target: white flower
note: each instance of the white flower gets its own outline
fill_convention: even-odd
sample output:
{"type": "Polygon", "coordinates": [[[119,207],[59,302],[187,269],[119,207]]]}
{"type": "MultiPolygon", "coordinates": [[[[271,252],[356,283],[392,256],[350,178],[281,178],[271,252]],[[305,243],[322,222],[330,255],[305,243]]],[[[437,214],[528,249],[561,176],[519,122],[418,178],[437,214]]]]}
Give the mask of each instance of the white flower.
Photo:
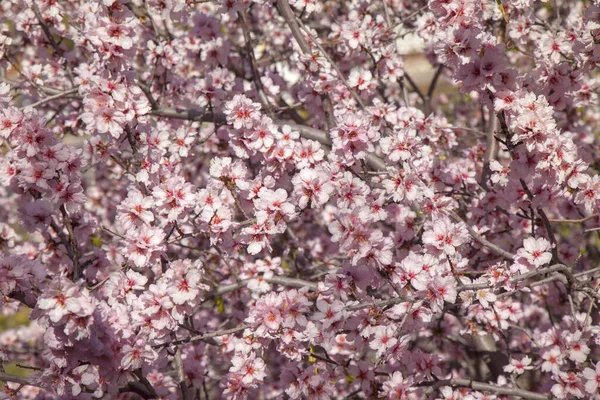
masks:
{"type": "Polygon", "coordinates": [[[532,360],[526,355],[523,359],[519,360],[511,359],[509,365],[504,366],[504,371],[509,373],[513,373],[518,375],[522,374],[526,370],[530,370],[534,367],[530,365],[532,360]]]}
{"type": "Polygon", "coordinates": [[[551,249],[551,245],[549,241],[544,238],[535,238],[531,237],[524,240],[523,245],[523,249],[519,250],[519,254],[527,259],[527,261],[534,265],[539,266],[549,263],[553,257],[549,251],[551,249]]]}
{"type": "Polygon", "coordinates": [[[585,389],[588,393],[592,394],[596,394],[598,392],[598,388],[600,384],[600,362],[598,362],[595,367],[595,370],[591,368],[585,368],[583,371],[583,375],[587,382],[585,385],[585,389]]]}

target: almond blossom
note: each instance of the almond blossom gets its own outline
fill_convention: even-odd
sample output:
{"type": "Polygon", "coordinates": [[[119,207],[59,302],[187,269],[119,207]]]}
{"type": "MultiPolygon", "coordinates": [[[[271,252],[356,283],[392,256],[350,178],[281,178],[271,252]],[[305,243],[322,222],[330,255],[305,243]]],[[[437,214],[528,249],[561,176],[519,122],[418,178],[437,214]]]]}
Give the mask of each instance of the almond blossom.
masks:
{"type": "Polygon", "coordinates": [[[526,370],[530,370],[534,367],[530,365],[532,360],[528,356],[524,356],[521,360],[511,359],[509,365],[504,366],[504,371],[509,373],[513,373],[517,375],[523,374],[526,370]]]}
{"type": "Polygon", "coordinates": [[[598,393],[598,388],[600,384],[600,368],[597,362],[595,369],[589,368],[585,368],[583,371],[583,376],[587,381],[585,385],[585,389],[587,393],[594,394],[594,395],[598,393]]]}
{"type": "Polygon", "coordinates": [[[180,1],[171,0],[33,1],[0,1],[0,310],[7,322],[0,333],[1,398],[305,399],[440,399],[553,398],[569,400],[599,397],[598,229],[600,225],[599,122],[600,5],[599,1],[470,0],[387,1],[259,0],[180,1]]]}

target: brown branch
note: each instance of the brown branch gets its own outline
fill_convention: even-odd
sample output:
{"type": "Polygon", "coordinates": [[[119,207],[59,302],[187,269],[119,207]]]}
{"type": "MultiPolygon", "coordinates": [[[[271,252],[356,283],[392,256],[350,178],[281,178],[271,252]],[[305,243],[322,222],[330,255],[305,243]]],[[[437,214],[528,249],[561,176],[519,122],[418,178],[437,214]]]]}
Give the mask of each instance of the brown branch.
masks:
{"type": "Polygon", "coordinates": [[[55,100],[62,98],[69,97],[69,96],[78,92],[78,88],[74,88],[63,92],[61,92],[40,100],[32,104],[21,107],[21,110],[28,107],[35,108],[42,105],[52,101],[55,100]]]}
{"type": "MultiPolygon", "coordinates": [[[[217,124],[223,124],[227,121],[224,114],[213,113],[202,110],[172,108],[165,107],[153,110],[148,114],[157,117],[199,122],[211,122],[217,124]]],[[[316,128],[287,121],[274,119],[274,123],[280,126],[288,125],[293,129],[298,131],[304,138],[317,141],[322,144],[329,147],[331,146],[331,137],[325,132],[316,128]]],[[[373,154],[368,154],[365,160],[366,164],[374,171],[382,171],[387,169],[385,162],[380,158],[373,154]]],[[[49,87],[41,87],[41,91],[48,94],[55,95],[64,92],[61,90],[49,87]]],[[[329,100],[327,96],[323,96],[325,100],[329,100]]],[[[82,98],[78,96],[72,98],[82,98]]]]}
{"type": "MultiPolygon", "coordinates": [[[[534,283],[531,286],[537,286],[538,284],[552,282],[552,281],[561,280],[564,284],[575,288],[579,282],[566,265],[562,264],[555,264],[555,265],[514,276],[511,280],[514,282],[520,282],[538,276],[556,272],[561,273],[534,283]]],[[[471,290],[490,289],[494,286],[488,282],[482,282],[482,283],[462,285],[457,287],[457,291],[466,291],[471,290]]],[[[506,292],[509,294],[512,292],[506,292]]]]}
{"type": "Polygon", "coordinates": [[[215,114],[199,110],[189,109],[165,108],[161,108],[150,112],[150,115],[160,117],[200,122],[211,122],[216,123],[218,122],[222,123],[226,122],[226,118],[224,114],[215,114]]]}
{"type": "Polygon", "coordinates": [[[290,29],[292,34],[296,40],[303,53],[310,54],[311,50],[310,46],[302,34],[294,13],[289,4],[287,0],[277,0],[277,4],[281,14],[290,29]]]}
{"type": "Polygon", "coordinates": [[[478,233],[471,227],[457,214],[453,212],[451,216],[456,222],[460,223],[460,222],[464,223],[471,236],[479,243],[493,252],[511,261],[513,261],[515,257],[513,254],[503,249],[487,240],[482,236],[478,233]]]}
{"type": "Polygon", "coordinates": [[[181,353],[181,349],[178,345],[175,353],[174,362],[178,380],[179,382],[180,389],[182,393],[182,400],[188,400],[189,396],[188,395],[188,389],[185,380],[184,370],[183,365],[181,353]]]}
{"type": "Polygon", "coordinates": [[[134,373],[138,378],[140,383],[143,385],[151,396],[150,398],[157,398],[158,396],[155,390],[152,385],[143,374],[141,368],[138,369],[134,371],[134,373]]]}
{"type": "Polygon", "coordinates": [[[396,28],[407,23],[407,22],[411,20],[417,16],[423,11],[429,8],[429,5],[426,4],[415,11],[406,17],[404,18],[399,17],[401,21],[397,23],[393,28],[396,28]]]}
{"type": "Polygon", "coordinates": [[[571,271],[566,265],[562,264],[556,264],[539,270],[533,271],[519,275],[512,280],[517,281],[522,281],[538,275],[555,272],[559,272],[563,274],[566,278],[568,282],[572,286],[576,284],[576,280],[571,271]]]}
{"type": "Polygon", "coordinates": [[[20,292],[12,291],[14,292],[9,293],[8,296],[10,298],[18,301],[30,308],[33,309],[36,305],[36,301],[28,301],[26,296],[24,293],[20,292]]]}
{"type": "MultiPolygon", "coordinates": [[[[540,206],[536,208],[544,226],[549,239],[552,245],[552,262],[560,262],[558,251],[558,244],[549,220],[544,211],[540,206]]],[[[519,180],[531,203],[535,197],[521,177],[519,180]]]]}
{"type": "Polygon", "coordinates": [[[432,97],[442,72],[444,68],[444,64],[440,64],[433,77],[427,92],[426,96],[425,111],[425,116],[429,115],[432,111],[432,97]]]}
{"type": "Polygon", "coordinates": [[[434,390],[447,386],[455,388],[460,387],[469,388],[473,390],[489,392],[501,395],[515,396],[523,399],[534,400],[548,400],[553,397],[549,394],[548,395],[515,388],[510,388],[474,381],[470,379],[448,379],[437,381],[433,386],[434,390]]]}
{"type": "Polygon", "coordinates": [[[158,103],[152,94],[150,88],[144,84],[138,82],[138,86],[142,91],[151,105],[153,111],[154,110],[158,110],[160,107],[158,103]]]}
{"type": "Polygon", "coordinates": [[[428,90],[427,94],[427,98],[428,98],[430,102],[434,92],[442,72],[444,68],[444,65],[440,64],[433,77],[428,90]]]}
{"type": "MultiPolygon", "coordinates": [[[[226,119],[223,114],[215,114],[191,109],[185,110],[169,108],[161,108],[150,113],[150,115],[161,117],[186,120],[191,121],[216,122],[223,123],[226,119]]],[[[297,130],[304,138],[317,141],[322,144],[329,147],[331,146],[331,139],[327,133],[315,128],[287,121],[279,120],[274,120],[274,123],[279,126],[289,125],[293,130],[297,130]]],[[[365,160],[368,166],[375,171],[381,171],[386,170],[386,164],[382,159],[373,154],[368,154],[365,160]]]]}
{"type": "Polygon", "coordinates": [[[39,385],[31,382],[31,380],[27,377],[20,376],[6,373],[2,372],[0,372],[0,382],[8,382],[19,383],[17,384],[32,386],[39,387],[39,385]]]}
{"type": "Polygon", "coordinates": [[[290,126],[294,130],[300,132],[301,136],[307,139],[316,141],[326,146],[330,147],[332,144],[331,139],[327,133],[318,129],[307,126],[294,123],[288,121],[276,120],[273,122],[278,126],[282,127],[286,125],[290,126]]]}
{"type": "Polygon", "coordinates": [[[475,133],[478,136],[482,137],[487,135],[486,133],[481,131],[477,129],[466,127],[462,127],[447,125],[449,126],[433,126],[434,128],[439,129],[447,129],[457,131],[463,131],[475,133]]]}
{"type": "Polygon", "coordinates": [[[79,261],[80,257],[80,252],[78,244],[77,239],[74,233],[70,218],[69,217],[63,204],[62,206],[61,204],[60,209],[63,219],[65,225],[69,234],[69,241],[70,245],[73,264],[73,281],[75,282],[79,280],[80,274],[80,265],[79,261]]]}
{"type": "MultiPolygon", "coordinates": [[[[277,0],[277,4],[281,14],[290,29],[292,35],[295,39],[304,54],[311,55],[311,48],[308,42],[304,37],[300,28],[299,22],[296,17],[287,0],[277,0]]],[[[330,98],[325,94],[321,94],[320,97],[322,101],[324,114],[325,114],[325,120],[327,129],[330,130],[334,128],[335,124],[333,116],[333,107],[330,98]]]]}
{"type": "Polygon", "coordinates": [[[349,84],[341,71],[338,67],[335,62],[314,36],[310,33],[309,29],[304,25],[300,19],[297,19],[298,23],[300,26],[315,45],[318,49],[331,65],[336,72],[339,78],[346,88],[352,95],[358,104],[363,111],[366,107],[359,95],[349,84]]]}
{"type": "MultiPolygon", "coordinates": [[[[557,264],[537,270],[514,276],[512,279],[513,282],[520,282],[538,276],[556,272],[561,273],[538,282],[534,282],[533,285],[541,283],[546,283],[557,280],[564,280],[564,284],[576,287],[579,283],[577,277],[596,272],[595,270],[586,271],[586,274],[582,273],[573,275],[570,269],[565,264],[557,264]]],[[[374,308],[392,306],[404,302],[410,302],[413,300],[403,297],[396,297],[394,298],[359,304],[349,306],[345,307],[347,311],[355,311],[367,308],[374,308]]],[[[488,282],[482,282],[482,283],[459,285],[455,288],[457,292],[472,291],[483,289],[491,289],[495,286],[488,282]]],[[[590,288],[582,288],[581,291],[588,293],[590,288]]],[[[505,292],[509,295],[513,292],[505,292]]],[[[597,296],[600,298],[600,294],[597,296]]]]}
{"type": "Polygon", "coordinates": [[[498,120],[493,110],[494,109],[490,109],[489,118],[489,122],[488,130],[486,136],[486,148],[483,161],[483,166],[480,184],[486,191],[489,190],[488,183],[488,178],[490,177],[491,173],[490,165],[491,161],[496,159],[499,149],[499,148],[495,134],[497,127],[498,120]]]}
{"type": "Polygon", "coordinates": [[[418,96],[420,97],[424,104],[426,104],[427,100],[425,96],[418,87],[414,80],[409,76],[405,70],[404,72],[404,76],[418,96]]]}
{"type": "Polygon", "coordinates": [[[140,396],[144,399],[152,399],[156,398],[142,383],[138,382],[133,382],[133,381],[128,383],[124,386],[119,389],[119,393],[134,393],[140,396]]]}
{"type": "Polygon", "coordinates": [[[548,221],[552,223],[582,223],[595,218],[599,216],[600,214],[596,213],[595,214],[589,215],[589,216],[578,219],[553,219],[549,218],[548,221]]]}
{"type": "Polygon", "coordinates": [[[410,301],[403,297],[397,297],[393,298],[384,300],[382,300],[348,306],[347,305],[346,310],[351,312],[356,311],[367,308],[377,308],[381,307],[385,308],[386,307],[396,305],[405,302],[410,301]]]}
{"type": "Polygon", "coordinates": [[[77,242],[72,227],[71,223],[65,209],[64,205],[60,205],[60,209],[63,219],[65,225],[69,234],[68,239],[52,218],[50,225],[57,235],[65,248],[68,256],[73,261],[73,281],[76,282],[79,278],[79,264],[80,254],[77,242]]]}
{"type": "Polygon", "coordinates": [[[252,325],[246,324],[234,328],[212,332],[207,334],[195,336],[183,339],[170,342],[163,343],[158,345],[154,345],[153,348],[159,348],[169,346],[195,342],[204,340],[236,333],[244,330],[250,327],[252,325]]]}
{"type": "Polygon", "coordinates": [[[64,55],[64,51],[60,48],[58,43],[56,42],[37,5],[36,2],[32,2],[32,10],[50,44],[57,54],[64,59],[66,71],[71,84],[74,84],[74,76],[68,61],[64,55]]]}
{"type": "MultiPolygon", "coordinates": [[[[558,244],[548,217],[542,207],[537,207],[537,211],[544,226],[549,239],[552,245],[552,262],[558,263],[560,260],[558,252],[558,244]]],[[[504,110],[496,115],[500,124],[500,128],[505,140],[505,144],[509,153],[514,160],[516,157],[514,151],[515,146],[512,142],[513,135],[508,126],[504,110]]],[[[530,202],[534,200],[534,195],[528,187],[525,181],[521,177],[519,181],[527,196],[530,202]]]]}
{"type": "Polygon", "coordinates": [[[262,82],[257,67],[257,63],[250,35],[248,28],[247,16],[246,11],[238,13],[240,17],[243,34],[245,41],[246,52],[247,52],[250,59],[250,63],[254,81],[259,99],[268,115],[273,115],[273,110],[266,96],[262,82]]]}
{"type": "MultiPolygon", "coordinates": [[[[295,278],[280,276],[274,276],[270,278],[263,278],[266,283],[275,284],[288,287],[302,288],[306,287],[313,291],[317,291],[319,287],[317,283],[307,281],[295,278]]],[[[247,286],[252,279],[245,279],[234,283],[220,286],[206,294],[204,298],[208,299],[238,290],[247,286]]]]}

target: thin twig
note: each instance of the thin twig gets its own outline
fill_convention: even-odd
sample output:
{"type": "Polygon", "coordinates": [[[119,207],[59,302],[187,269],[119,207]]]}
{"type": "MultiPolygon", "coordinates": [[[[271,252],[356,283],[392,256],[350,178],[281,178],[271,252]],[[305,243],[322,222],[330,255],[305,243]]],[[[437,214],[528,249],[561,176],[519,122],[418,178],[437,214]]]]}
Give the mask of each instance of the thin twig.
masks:
{"type": "Polygon", "coordinates": [[[509,252],[490,242],[484,238],[472,228],[457,214],[453,212],[451,216],[456,222],[460,222],[464,223],[471,236],[478,242],[485,247],[486,247],[495,253],[509,260],[513,261],[515,257],[512,253],[509,252]]]}
{"type": "Polygon", "coordinates": [[[488,179],[492,173],[490,166],[491,161],[496,159],[498,154],[499,148],[495,134],[497,127],[498,120],[492,107],[489,113],[488,130],[486,140],[486,148],[483,161],[482,176],[481,174],[480,184],[486,191],[489,190],[488,183],[488,179]]]}
{"type": "Polygon", "coordinates": [[[287,0],[277,0],[277,4],[281,14],[285,21],[289,27],[293,36],[300,47],[303,53],[310,54],[311,50],[310,46],[302,34],[294,13],[289,4],[287,0]]]}
{"type": "Polygon", "coordinates": [[[261,279],[270,284],[275,284],[288,287],[303,288],[305,287],[312,291],[317,291],[319,287],[317,283],[295,278],[280,276],[273,276],[269,278],[258,277],[254,278],[244,279],[234,283],[220,286],[206,294],[205,298],[209,299],[218,296],[246,287],[249,282],[253,279],[261,279]]]}
{"type": "Polygon", "coordinates": [[[266,96],[264,88],[257,67],[257,63],[248,27],[247,16],[245,11],[239,13],[242,28],[245,41],[246,52],[247,52],[250,60],[251,68],[253,74],[253,78],[256,88],[259,99],[268,115],[273,115],[273,109],[268,100],[266,96]]]}
{"type": "Polygon", "coordinates": [[[297,18],[297,21],[299,25],[331,65],[336,72],[338,77],[347,89],[352,95],[356,101],[359,105],[361,109],[365,109],[366,107],[362,100],[356,91],[351,87],[334,61],[327,52],[321,45],[317,39],[312,35],[307,27],[303,24],[301,20],[297,18]]]}
{"type": "Polygon", "coordinates": [[[454,388],[459,387],[463,387],[478,391],[482,391],[494,393],[500,395],[516,396],[524,399],[533,400],[549,400],[549,395],[528,391],[516,388],[510,388],[474,381],[470,379],[449,379],[437,381],[433,386],[435,390],[442,387],[449,386],[454,388]]]}
{"type": "Polygon", "coordinates": [[[600,214],[596,213],[595,214],[589,215],[589,216],[578,219],[555,219],[549,218],[548,221],[552,223],[582,223],[595,218],[599,216],[600,214]]]}
{"type": "Polygon", "coordinates": [[[79,280],[80,274],[80,251],[76,236],[74,232],[70,218],[68,214],[64,205],[61,205],[60,209],[63,219],[65,225],[69,234],[69,242],[70,240],[73,255],[72,259],[73,263],[73,281],[75,282],[79,280]]]}
{"type": "Polygon", "coordinates": [[[159,348],[168,346],[172,345],[176,345],[195,342],[222,336],[233,334],[244,330],[250,327],[252,325],[246,324],[234,328],[216,331],[202,335],[195,336],[184,339],[168,342],[152,346],[155,348],[159,348]]]}
{"type": "Polygon", "coordinates": [[[40,100],[32,104],[21,107],[21,109],[27,108],[28,107],[35,108],[42,105],[47,103],[61,98],[70,96],[70,95],[78,92],[78,88],[74,88],[51,96],[40,100]]]}
{"type": "Polygon", "coordinates": [[[56,42],[37,5],[36,2],[32,2],[32,10],[50,44],[57,54],[64,59],[65,66],[68,77],[72,85],[74,85],[74,76],[71,67],[68,62],[65,56],[64,58],[64,53],[57,42],[56,42]]]}
{"type": "Polygon", "coordinates": [[[34,383],[32,383],[30,379],[26,377],[0,372],[0,382],[11,382],[18,383],[24,385],[34,386],[38,387],[38,385],[34,383]]]}
{"type": "Polygon", "coordinates": [[[418,96],[420,97],[424,104],[427,102],[425,95],[424,95],[415,82],[405,70],[404,72],[404,76],[418,96]]]}
{"type": "Polygon", "coordinates": [[[437,69],[433,77],[427,92],[426,96],[425,111],[425,115],[429,115],[432,111],[432,97],[437,85],[439,79],[444,68],[444,64],[440,64],[437,69]]]}
{"type": "Polygon", "coordinates": [[[175,353],[174,362],[176,371],[179,384],[182,394],[182,400],[188,400],[189,396],[188,395],[188,389],[186,385],[182,359],[181,353],[181,349],[178,345],[175,353]]]}

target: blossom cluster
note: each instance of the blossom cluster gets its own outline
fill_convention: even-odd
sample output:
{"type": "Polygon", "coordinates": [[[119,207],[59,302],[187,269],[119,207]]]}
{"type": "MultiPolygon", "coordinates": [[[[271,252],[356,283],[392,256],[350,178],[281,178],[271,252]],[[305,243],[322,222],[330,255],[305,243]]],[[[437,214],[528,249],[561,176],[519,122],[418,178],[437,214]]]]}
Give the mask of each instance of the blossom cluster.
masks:
{"type": "Polygon", "coordinates": [[[0,398],[169,399],[468,399],[600,399],[599,251],[600,209],[598,68],[600,64],[600,5],[599,1],[472,0],[216,0],[212,1],[156,0],[51,1],[9,0],[0,3],[0,313],[27,313],[30,324],[0,332],[0,398]],[[406,50],[411,41],[419,43],[417,51],[406,50]]]}

